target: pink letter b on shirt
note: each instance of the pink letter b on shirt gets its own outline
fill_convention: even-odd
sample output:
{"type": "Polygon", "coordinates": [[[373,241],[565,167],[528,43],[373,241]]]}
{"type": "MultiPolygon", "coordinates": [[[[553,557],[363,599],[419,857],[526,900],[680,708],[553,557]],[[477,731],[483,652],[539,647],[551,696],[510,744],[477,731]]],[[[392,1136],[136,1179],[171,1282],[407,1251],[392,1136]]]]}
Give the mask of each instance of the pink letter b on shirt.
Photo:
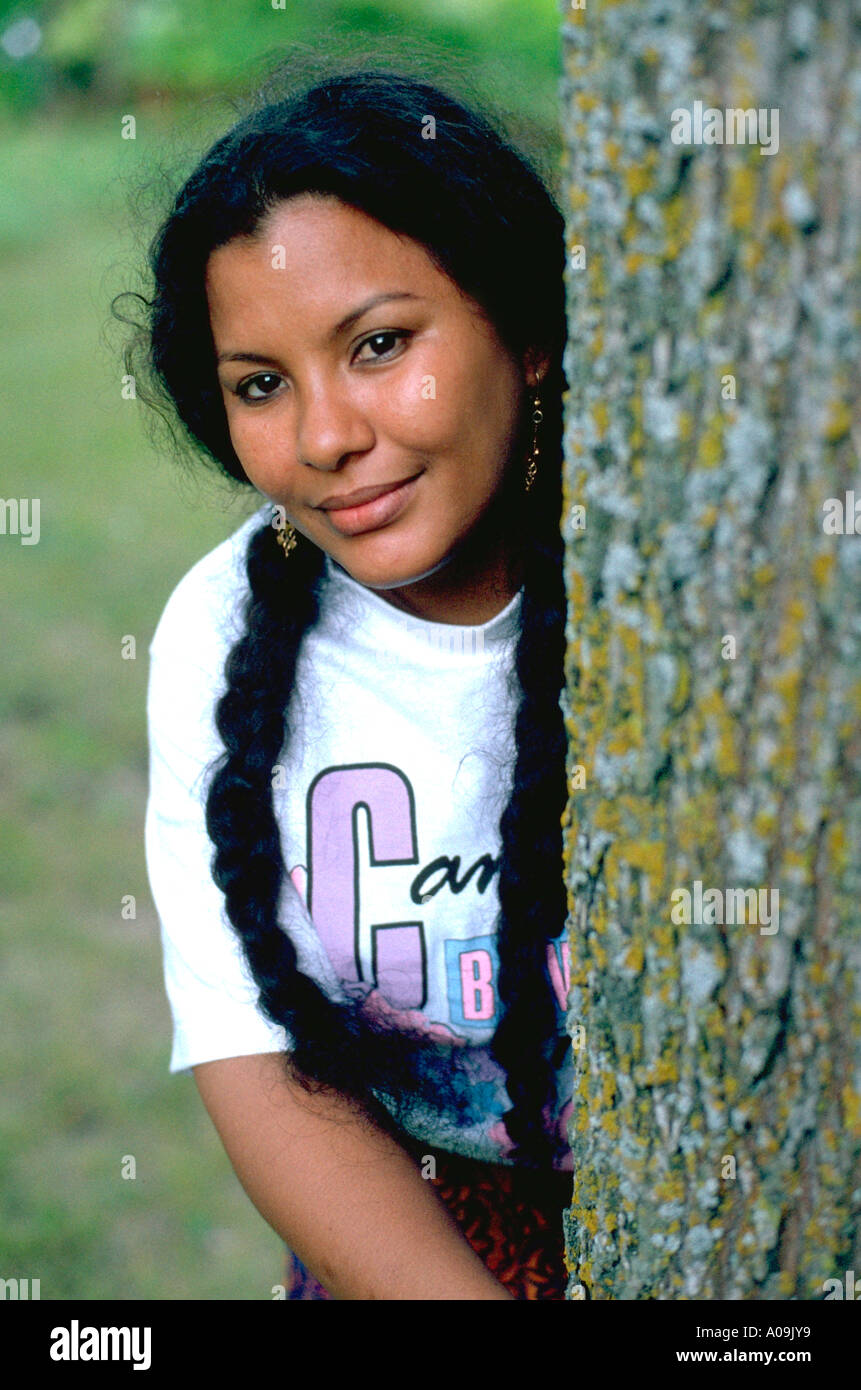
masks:
{"type": "Polygon", "coordinates": [[[485,1021],[493,1018],[495,1007],[495,999],[492,981],[493,977],[493,964],[489,951],[482,949],[462,952],[460,956],[460,966],[463,1018],[470,1021],[485,1021]]]}

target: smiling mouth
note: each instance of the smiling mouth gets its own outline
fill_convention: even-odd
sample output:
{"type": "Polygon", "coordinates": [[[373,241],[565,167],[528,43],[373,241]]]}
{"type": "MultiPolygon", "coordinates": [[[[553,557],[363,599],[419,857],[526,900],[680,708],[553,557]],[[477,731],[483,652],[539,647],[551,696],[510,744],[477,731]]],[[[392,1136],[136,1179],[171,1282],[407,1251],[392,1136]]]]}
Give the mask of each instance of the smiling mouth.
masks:
{"type": "Polygon", "coordinates": [[[344,495],[335,495],[325,499],[318,505],[319,509],[329,511],[358,507],[403,486],[419,475],[412,475],[412,477],[400,480],[396,482],[363,488],[344,495]]]}
{"type": "Polygon", "coordinates": [[[396,519],[412,498],[421,474],[417,474],[401,482],[374,488],[366,488],[333,500],[320,509],[325,512],[331,526],[343,536],[354,536],[383,527],[396,519]],[[363,499],[358,502],[351,500],[356,497],[363,499]]]}

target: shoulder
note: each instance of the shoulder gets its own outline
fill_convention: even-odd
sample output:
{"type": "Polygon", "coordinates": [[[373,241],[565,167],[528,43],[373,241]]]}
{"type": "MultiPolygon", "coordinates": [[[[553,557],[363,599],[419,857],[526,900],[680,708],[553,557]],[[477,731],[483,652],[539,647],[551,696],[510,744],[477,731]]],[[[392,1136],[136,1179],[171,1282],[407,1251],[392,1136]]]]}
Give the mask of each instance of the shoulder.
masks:
{"type": "Polygon", "coordinates": [[[247,546],[251,535],[265,519],[271,507],[261,506],[226,539],[196,562],[179,581],[169,596],[156,626],[150,646],[152,654],[172,649],[188,658],[202,658],[209,652],[230,647],[241,629],[241,612],[247,593],[245,562],[247,546]]]}

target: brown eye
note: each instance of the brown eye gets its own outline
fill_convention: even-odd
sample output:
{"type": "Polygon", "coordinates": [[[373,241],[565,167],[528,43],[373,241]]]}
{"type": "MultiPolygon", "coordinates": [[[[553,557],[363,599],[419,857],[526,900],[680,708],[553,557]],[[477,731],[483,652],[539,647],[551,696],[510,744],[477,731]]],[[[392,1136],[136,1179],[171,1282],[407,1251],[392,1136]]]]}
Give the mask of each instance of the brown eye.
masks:
{"type": "Polygon", "coordinates": [[[276,373],[260,373],[239,384],[236,389],[236,393],[241,399],[253,401],[265,399],[275,391],[280,383],[281,379],[276,373]]]}
{"type": "Polygon", "coordinates": [[[391,330],[376,332],[365,340],[357,351],[361,352],[366,347],[373,346],[374,356],[363,360],[368,361],[380,360],[389,356],[394,349],[390,346],[383,351],[378,353],[376,349],[378,344],[396,344],[402,340],[407,340],[410,335],[404,332],[391,330]]]}

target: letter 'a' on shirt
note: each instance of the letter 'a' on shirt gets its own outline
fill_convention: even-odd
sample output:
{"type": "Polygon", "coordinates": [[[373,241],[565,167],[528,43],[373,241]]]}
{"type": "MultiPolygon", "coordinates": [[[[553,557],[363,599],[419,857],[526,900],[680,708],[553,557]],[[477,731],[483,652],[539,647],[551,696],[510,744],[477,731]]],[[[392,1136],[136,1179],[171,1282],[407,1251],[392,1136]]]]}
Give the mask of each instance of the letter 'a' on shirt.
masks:
{"type": "MultiPolygon", "coordinates": [[[[415,1124],[415,1136],[440,1147],[492,1162],[505,1162],[508,1142],[501,1116],[510,1106],[502,1070],[487,1051],[498,1021],[496,940],[501,816],[511,794],[518,688],[513,672],[522,590],[489,622],[471,627],[434,623],[404,613],[361,584],[327,555],[319,619],[304,639],[285,716],[286,738],[271,780],[285,866],[278,919],[296,947],[299,966],[333,999],[359,999],[397,1024],[426,1031],[429,1039],[465,1048],[472,1078],[464,1104],[445,1130],[431,1112],[415,1124]]],[[[213,722],[226,656],[242,630],[241,610],[246,596],[245,553],[250,535],[272,511],[265,506],[194,566],[174,588],[151,642],[148,702],[150,781],[145,830],[148,876],[161,927],[165,984],[173,1019],[172,1073],[225,1057],[289,1050],[294,1039],[266,1018],[210,870],[214,850],[205,828],[205,801],[211,767],[223,750],[213,722]]],[[[570,968],[565,931],[547,949],[562,1034],[570,968]]],[[[558,1075],[562,1134],[573,1078],[569,1048],[558,1075]]]]}

